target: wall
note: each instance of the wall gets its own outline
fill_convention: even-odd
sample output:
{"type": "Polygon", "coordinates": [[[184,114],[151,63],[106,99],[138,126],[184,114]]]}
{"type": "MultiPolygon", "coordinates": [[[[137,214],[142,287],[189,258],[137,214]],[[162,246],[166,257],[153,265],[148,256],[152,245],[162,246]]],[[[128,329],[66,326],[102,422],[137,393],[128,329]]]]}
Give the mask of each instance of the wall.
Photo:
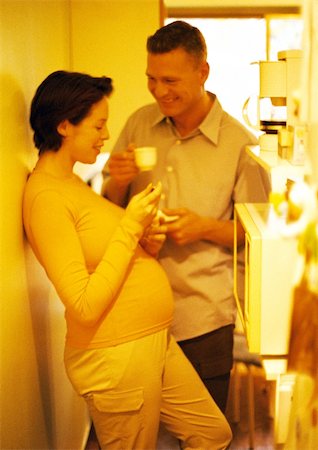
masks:
{"type": "Polygon", "coordinates": [[[77,70],[92,72],[97,75],[107,75],[113,79],[115,90],[110,100],[110,108],[109,129],[111,137],[110,141],[106,143],[106,149],[110,149],[126,117],[139,106],[152,99],[147,89],[145,72],[146,68],[146,38],[159,27],[159,0],[143,0],[133,1],[129,0],[97,1],[74,0],[72,11],[73,43],[73,63],[77,70]]]}
{"type": "Polygon", "coordinates": [[[1,1],[1,101],[0,106],[1,130],[1,251],[1,341],[1,449],[80,448],[83,437],[71,426],[74,418],[82,429],[87,421],[87,414],[83,402],[75,396],[64,373],[63,362],[64,321],[63,312],[44,273],[35,260],[24,239],[21,220],[21,204],[23,188],[27,173],[34,163],[37,154],[33,149],[28,123],[29,104],[36,85],[50,72],[59,68],[69,68],[69,4],[62,1],[1,1]],[[71,432],[66,434],[67,427],[71,432]]]}
{"type": "Polygon", "coordinates": [[[24,238],[21,216],[21,207],[23,188],[27,175],[34,165],[36,157],[28,124],[29,104],[36,87],[47,74],[58,69],[84,70],[93,74],[106,74],[114,78],[116,90],[111,100],[111,111],[110,130],[114,139],[128,114],[136,107],[149,100],[144,73],[145,67],[145,40],[159,25],[159,11],[158,0],[134,1],[109,0],[93,1],[49,0],[0,0],[0,165],[1,169],[0,206],[0,276],[1,283],[0,320],[1,340],[0,381],[1,385],[0,432],[0,449],[81,449],[89,426],[85,404],[73,392],[64,372],[63,361],[63,351],[65,327],[62,306],[24,238]]]}

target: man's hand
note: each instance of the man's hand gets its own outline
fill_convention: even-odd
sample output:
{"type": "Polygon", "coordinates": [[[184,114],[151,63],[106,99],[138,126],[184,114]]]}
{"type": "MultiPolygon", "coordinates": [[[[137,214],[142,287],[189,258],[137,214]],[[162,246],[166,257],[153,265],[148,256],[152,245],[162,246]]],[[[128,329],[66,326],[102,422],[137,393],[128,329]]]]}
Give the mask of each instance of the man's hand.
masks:
{"type": "Polygon", "coordinates": [[[207,225],[207,219],[185,208],[179,208],[175,209],[164,209],[164,213],[168,216],[178,216],[178,218],[172,222],[166,222],[167,232],[170,239],[174,240],[176,244],[181,245],[185,245],[196,241],[204,238],[205,233],[207,225]]]}
{"type": "Polygon", "coordinates": [[[113,180],[119,189],[120,188],[127,187],[135,177],[138,174],[139,170],[135,163],[134,150],[134,145],[130,144],[126,150],[112,154],[108,161],[108,166],[110,175],[113,180]]]}
{"type": "MultiPolygon", "coordinates": [[[[169,223],[165,222],[167,229],[167,236],[171,239],[178,245],[185,245],[200,240],[204,240],[209,241],[228,249],[232,251],[234,242],[234,224],[232,220],[219,220],[212,217],[203,217],[186,208],[178,208],[174,209],[164,209],[163,211],[166,215],[173,216],[180,216],[177,220],[169,223]]],[[[237,241],[238,245],[243,245],[245,241],[245,232],[242,225],[238,222],[237,225],[237,241]]]]}

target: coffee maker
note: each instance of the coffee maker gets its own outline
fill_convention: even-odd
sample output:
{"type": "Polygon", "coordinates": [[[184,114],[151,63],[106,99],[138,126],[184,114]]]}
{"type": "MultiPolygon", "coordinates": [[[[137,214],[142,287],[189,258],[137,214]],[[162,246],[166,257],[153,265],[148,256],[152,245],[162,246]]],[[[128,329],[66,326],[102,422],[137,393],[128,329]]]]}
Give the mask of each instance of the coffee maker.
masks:
{"type": "MultiPolygon", "coordinates": [[[[282,158],[292,159],[293,148],[295,144],[294,138],[299,139],[299,126],[297,94],[300,84],[302,54],[302,50],[286,50],[278,52],[277,61],[259,61],[259,93],[258,98],[257,125],[252,126],[260,131],[259,142],[261,150],[278,152],[282,158]]],[[[248,100],[243,109],[243,116],[249,125],[251,125],[247,114],[248,100]]]]}

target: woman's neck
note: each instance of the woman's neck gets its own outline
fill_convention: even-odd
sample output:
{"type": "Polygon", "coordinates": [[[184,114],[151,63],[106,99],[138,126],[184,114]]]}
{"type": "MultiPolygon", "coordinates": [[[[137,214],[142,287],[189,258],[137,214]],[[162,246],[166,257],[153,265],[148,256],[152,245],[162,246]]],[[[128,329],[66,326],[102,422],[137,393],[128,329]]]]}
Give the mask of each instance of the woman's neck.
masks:
{"type": "Polygon", "coordinates": [[[36,170],[40,170],[55,176],[58,177],[68,178],[73,176],[73,163],[67,158],[63,154],[61,149],[57,151],[48,150],[41,154],[38,161],[36,165],[36,170]]]}

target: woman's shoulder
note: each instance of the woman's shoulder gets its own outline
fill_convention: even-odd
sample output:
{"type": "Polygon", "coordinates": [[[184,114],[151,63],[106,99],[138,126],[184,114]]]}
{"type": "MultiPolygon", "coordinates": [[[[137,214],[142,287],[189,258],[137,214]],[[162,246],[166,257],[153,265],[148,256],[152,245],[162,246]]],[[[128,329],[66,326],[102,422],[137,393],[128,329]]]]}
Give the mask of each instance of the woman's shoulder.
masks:
{"type": "Polygon", "coordinates": [[[24,192],[24,196],[32,197],[36,196],[42,192],[47,191],[54,191],[58,192],[61,188],[61,181],[49,175],[44,172],[38,171],[34,171],[29,173],[25,186],[24,192]]]}
{"type": "Polygon", "coordinates": [[[82,197],[78,193],[77,185],[86,184],[76,176],[68,179],[64,179],[56,177],[41,171],[34,171],[29,174],[24,189],[23,202],[24,208],[31,208],[35,203],[42,204],[49,203],[53,207],[54,204],[61,206],[66,205],[69,207],[76,204],[76,198],[82,197]]]}

